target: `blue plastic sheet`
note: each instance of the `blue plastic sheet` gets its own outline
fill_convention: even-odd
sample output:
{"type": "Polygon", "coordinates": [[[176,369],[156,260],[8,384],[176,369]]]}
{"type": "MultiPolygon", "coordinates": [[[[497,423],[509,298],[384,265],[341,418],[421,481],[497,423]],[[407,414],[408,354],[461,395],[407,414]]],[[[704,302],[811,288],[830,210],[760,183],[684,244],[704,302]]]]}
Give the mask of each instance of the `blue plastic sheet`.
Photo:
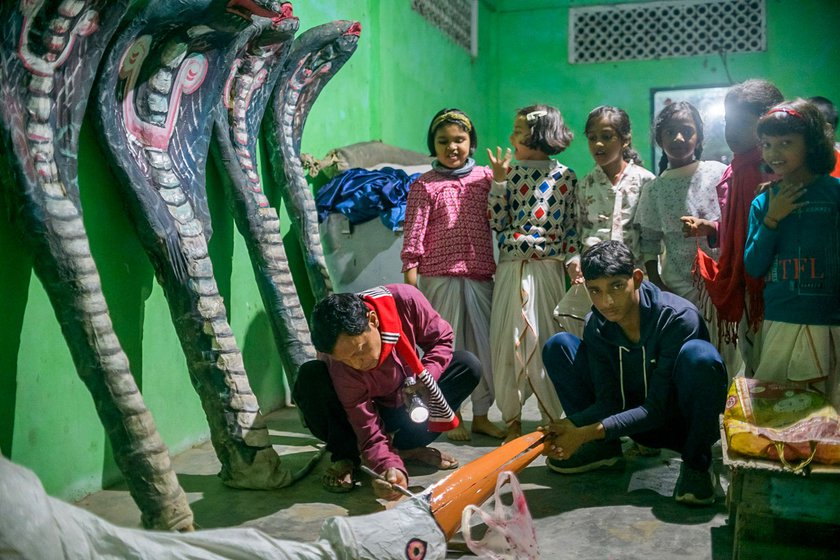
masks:
{"type": "Polygon", "coordinates": [[[337,175],[319,190],[316,197],[316,205],[320,222],[325,221],[330,213],[340,213],[347,217],[351,224],[360,224],[379,217],[384,225],[393,231],[401,231],[404,218],[409,186],[420,174],[416,173],[409,176],[405,171],[388,167],[377,170],[370,170],[359,168],[349,169],[337,175]]]}

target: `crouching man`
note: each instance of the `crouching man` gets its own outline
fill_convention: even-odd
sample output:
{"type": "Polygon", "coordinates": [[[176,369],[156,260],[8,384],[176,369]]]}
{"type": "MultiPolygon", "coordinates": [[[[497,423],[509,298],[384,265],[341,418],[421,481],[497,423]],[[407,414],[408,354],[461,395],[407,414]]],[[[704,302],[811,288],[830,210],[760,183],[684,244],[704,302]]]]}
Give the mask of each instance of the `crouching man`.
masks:
{"type": "Polygon", "coordinates": [[[302,364],[292,393],[307,426],[314,435],[325,442],[333,462],[321,482],[326,490],[345,493],[355,487],[356,470],[362,460],[389,482],[373,480],[374,493],[379,497],[391,500],[400,496],[393,486],[408,487],[408,476],[403,460],[412,460],[440,469],[455,469],[459,463],[454,457],[428,446],[441,432],[454,428],[459,420],[452,413],[475,388],[481,376],[481,365],[470,352],[453,351],[453,332],[450,326],[432,307],[419,290],[406,284],[393,284],[368,290],[359,294],[345,293],[331,295],[316,304],[311,315],[311,337],[320,359],[302,364]],[[414,410],[418,405],[415,393],[421,396],[421,410],[414,410]],[[417,347],[422,351],[422,359],[417,356],[417,347]]]}
{"type": "Polygon", "coordinates": [[[711,447],[719,438],[718,416],[723,411],[727,388],[727,375],[722,359],[711,343],[703,319],[693,304],[644,280],[642,271],[634,266],[635,259],[631,251],[620,241],[604,241],[583,252],[581,263],[585,284],[594,307],[587,317],[582,340],[567,333],[555,334],[543,347],[543,360],[567,417],[551,425],[547,451],[549,469],[564,474],[579,473],[599,468],[624,466],[619,436],[628,436],[645,447],[672,449],[681,453],[683,461],[675,492],[677,502],[699,505],[712,504],[715,500],[716,479],[711,468],[711,447]]]}

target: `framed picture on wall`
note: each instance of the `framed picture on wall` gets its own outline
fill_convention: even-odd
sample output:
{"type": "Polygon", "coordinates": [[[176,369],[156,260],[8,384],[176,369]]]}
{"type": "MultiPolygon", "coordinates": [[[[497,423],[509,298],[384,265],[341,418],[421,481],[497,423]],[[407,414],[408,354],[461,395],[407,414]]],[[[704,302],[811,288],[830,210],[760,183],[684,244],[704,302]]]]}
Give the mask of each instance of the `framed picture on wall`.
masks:
{"type": "MultiPolygon", "coordinates": [[[[699,109],[704,125],[704,137],[702,159],[719,161],[725,164],[729,164],[731,160],[731,152],[726,144],[724,132],[724,98],[729,86],[725,85],[715,86],[664,88],[651,88],[651,122],[655,121],[656,115],[666,106],[674,102],[687,101],[699,109]]],[[[652,166],[657,174],[659,162],[662,155],[662,151],[655,141],[652,144],[652,166]]]]}

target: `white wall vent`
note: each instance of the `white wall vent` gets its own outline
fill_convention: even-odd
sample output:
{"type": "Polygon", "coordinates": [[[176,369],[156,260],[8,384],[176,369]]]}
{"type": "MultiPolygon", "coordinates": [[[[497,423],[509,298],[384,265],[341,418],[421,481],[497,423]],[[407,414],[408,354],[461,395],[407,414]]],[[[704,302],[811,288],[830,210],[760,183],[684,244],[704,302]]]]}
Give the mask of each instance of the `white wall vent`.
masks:
{"type": "Polygon", "coordinates": [[[629,60],[644,60],[723,53],[757,52],[766,50],[766,13],[765,0],[671,0],[643,3],[619,4],[569,8],[569,63],[590,63],[629,60]]]}
{"type": "Polygon", "coordinates": [[[417,12],[448,36],[456,43],[471,53],[473,57],[477,56],[477,26],[478,4],[477,0],[412,0],[411,5],[413,10],[417,12]]]}

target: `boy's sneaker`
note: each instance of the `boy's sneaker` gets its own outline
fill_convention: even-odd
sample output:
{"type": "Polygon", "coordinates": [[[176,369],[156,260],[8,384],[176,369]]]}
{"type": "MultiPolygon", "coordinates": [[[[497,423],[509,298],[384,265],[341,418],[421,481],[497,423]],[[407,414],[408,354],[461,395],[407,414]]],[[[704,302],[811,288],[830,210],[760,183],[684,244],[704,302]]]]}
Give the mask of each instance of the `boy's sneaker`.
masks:
{"type": "Polygon", "coordinates": [[[575,474],[603,468],[620,470],[624,468],[625,463],[620,443],[618,440],[609,442],[597,441],[583,444],[571,458],[563,460],[548,458],[546,462],[548,468],[555,472],[563,474],[575,474]]]}
{"type": "Polygon", "coordinates": [[[697,470],[690,467],[684,463],[682,463],[679,477],[677,481],[675,492],[675,501],[686,504],[703,506],[713,504],[716,498],[715,494],[717,482],[717,476],[711,468],[707,470],[697,470]]]}

